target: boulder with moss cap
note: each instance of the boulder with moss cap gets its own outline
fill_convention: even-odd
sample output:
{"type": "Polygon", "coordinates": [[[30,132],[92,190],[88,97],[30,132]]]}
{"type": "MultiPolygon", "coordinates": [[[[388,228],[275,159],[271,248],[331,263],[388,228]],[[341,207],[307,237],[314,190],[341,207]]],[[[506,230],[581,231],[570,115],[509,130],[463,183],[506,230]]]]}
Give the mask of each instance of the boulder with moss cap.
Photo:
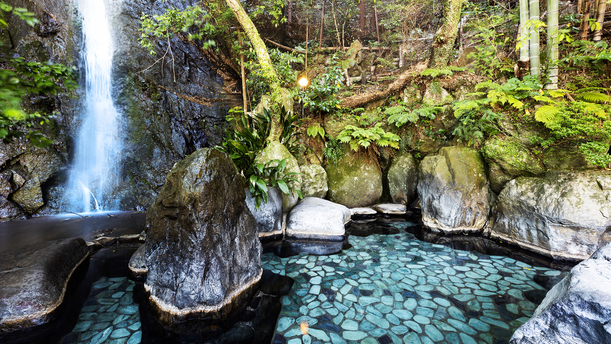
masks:
{"type": "Polygon", "coordinates": [[[480,154],[475,149],[456,147],[445,147],[440,150],[438,155],[430,155],[425,157],[421,163],[419,180],[417,189],[419,194],[422,213],[422,220],[424,225],[434,231],[442,232],[447,234],[469,232],[480,232],[487,222],[490,208],[489,203],[490,194],[489,189],[489,183],[485,173],[484,163],[480,154]]]}

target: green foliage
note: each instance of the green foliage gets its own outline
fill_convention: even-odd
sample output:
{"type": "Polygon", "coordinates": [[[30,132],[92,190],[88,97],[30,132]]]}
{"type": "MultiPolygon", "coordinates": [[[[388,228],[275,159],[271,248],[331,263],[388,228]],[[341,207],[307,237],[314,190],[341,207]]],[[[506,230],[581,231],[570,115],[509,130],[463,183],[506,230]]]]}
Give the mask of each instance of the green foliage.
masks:
{"type": "Polygon", "coordinates": [[[567,89],[574,89],[592,86],[598,80],[608,78],[608,72],[606,72],[607,65],[611,62],[611,47],[606,41],[602,40],[598,42],[594,42],[585,40],[577,40],[570,44],[561,46],[562,50],[560,53],[559,67],[565,70],[578,69],[589,74],[580,85],[567,85],[567,89]]]}
{"type": "MultiPolygon", "coordinates": [[[[300,65],[304,64],[304,59],[303,55],[292,52],[288,53],[275,49],[268,49],[269,54],[280,84],[283,87],[290,88],[294,87],[300,65]]],[[[263,95],[270,92],[270,86],[269,77],[265,75],[263,68],[260,65],[254,51],[247,52],[248,61],[245,64],[245,68],[249,70],[249,74],[246,83],[250,92],[252,92],[251,99],[254,104],[258,103],[263,95]]]]}
{"type": "MultiPolygon", "coordinates": [[[[0,2],[0,11],[11,13],[16,16],[22,20],[26,22],[26,24],[33,27],[34,25],[39,23],[38,19],[36,18],[34,13],[30,12],[24,8],[14,7],[7,4],[3,2],[0,2]]],[[[0,18],[0,27],[5,26],[3,27],[8,27],[8,25],[5,21],[0,18]]]]}
{"type": "Polygon", "coordinates": [[[341,141],[330,137],[328,137],[330,139],[326,143],[324,151],[325,158],[327,159],[327,162],[331,162],[335,166],[339,160],[342,159],[344,154],[341,141]]]}
{"type": "Polygon", "coordinates": [[[340,65],[340,60],[337,54],[331,57],[329,66],[325,68],[325,72],[317,75],[311,82],[310,86],[306,89],[300,92],[301,99],[305,107],[309,107],[314,112],[328,113],[334,111],[339,108],[340,101],[337,95],[340,91],[342,87],[344,78],[343,71],[340,65]]]}
{"type": "MultiPolygon", "coordinates": [[[[38,131],[32,128],[47,124],[54,114],[38,113],[28,113],[23,109],[22,104],[25,98],[35,95],[54,95],[61,91],[70,91],[77,87],[76,80],[76,75],[73,69],[64,65],[51,63],[28,62],[21,57],[10,59],[0,59],[0,100],[0,138],[9,140],[14,137],[24,135],[19,129],[24,126],[31,128],[26,136],[36,146],[48,146],[51,142],[38,131]]],[[[4,3],[0,2],[0,10],[13,13],[33,27],[38,21],[33,14],[22,8],[15,8],[4,3]]],[[[4,21],[0,21],[0,25],[7,25],[4,21]]]]}
{"type": "Polygon", "coordinates": [[[272,160],[264,164],[258,163],[253,166],[253,172],[248,178],[249,191],[252,197],[256,199],[256,208],[259,209],[262,199],[266,204],[268,201],[268,197],[269,187],[278,187],[282,193],[287,194],[293,192],[303,199],[303,195],[300,190],[290,186],[297,181],[295,172],[285,173],[288,158],[281,160],[272,160]]]}
{"type": "Polygon", "coordinates": [[[367,128],[362,128],[350,125],[346,126],[340,133],[337,139],[343,143],[348,143],[353,151],[358,151],[361,147],[365,149],[369,148],[372,143],[380,147],[391,147],[397,149],[399,148],[400,137],[397,135],[390,132],[386,132],[381,126],[381,123],[379,123],[373,127],[367,128]]]}
{"type": "Polygon", "coordinates": [[[307,135],[311,137],[315,138],[318,136],[320,136],[324,141],[325,136],[325,132],[324,128],[321,127],[319,123],[315,123],[307,128],[307,135]]]}
{"type": "Polygon", "coordinates": [[[255,159],[258,153],[265,147],[266,141],[270,131],[271,115],[266,111],[262,114],[254,114],[250,116],[245,115],[241,109],[230,109],[229,115],[225,118],[231,123],[233,128],[226,130],[226,137],[221,146],[216,148],[228,154],[229,154],[238,169],[245,177],[249,177],[255,173],[255,159]]]}
{"type": "MultiPolygon", "coordinates": [[[[273,160],[265,164],[256,163],[255,160],[259,153],[265,148],[271,127],[271,114],[268,109],[264,109],[263,114],[255,114],[245,115],[241,108],[232,108],[226,118],[231,123],[233,128],[226,130],[226,137],[221,146],[215,148],[226,153],[232,158],[237,168],[249,182],[249,186],[252,197],[256,197],[258,210],[261,199],[268,202],[268,190],[267,185],[278,186],[283,193],[287,194],[292,191],[303,197],[299,191],[288,185],[294,181],[294,173],[284,173],[286,165],[286,159],[281,161],[273,160]]],[[[280,116],[280,123],[283,129],[279,141],[288,148],[292,155],[296,155],[299,145],[294,133],[296,127],[297,117],[288,112],[282,106],[280,116]]]]}
{"type": "Polygon", "coordinates": [[[409,109],[402,105],[398,105],[400,106],[390,107],[385,110],[385,114],[390,116],[388,118],[388,122],[397,126],[400,127],[404,125],[408,122],[415,123],[421,118],[430,119],[432,120],[435,119],[435,115],[439,113],[444,111],[444,107],[428,106],[423,106],[419,108],[409,111],[409,109]]]}
{"type": "MultiPolygon", "coordinates": [[[[202,39],[203,35],[211,36],[215,36],[217,32],[217,28],[208,20],[209,15],[204,10],[201,6],[189,6],[184,10],[180,10],[175,8],[171,8],[161,15],[142,15],[140,22],[141,26],[139,30],[141,33],[139,43],[148,50],[151,55],[155,55],[156,53],[154,44],[157,39],[163,39],[167,40],[177,32],[185,33],[189,39],[202,39]],[[198,27],[198,32],[187,32],[194,26],[198,27]]],[[[204,42],[204,48],[215,45],[214,41],[204,42]]]]}

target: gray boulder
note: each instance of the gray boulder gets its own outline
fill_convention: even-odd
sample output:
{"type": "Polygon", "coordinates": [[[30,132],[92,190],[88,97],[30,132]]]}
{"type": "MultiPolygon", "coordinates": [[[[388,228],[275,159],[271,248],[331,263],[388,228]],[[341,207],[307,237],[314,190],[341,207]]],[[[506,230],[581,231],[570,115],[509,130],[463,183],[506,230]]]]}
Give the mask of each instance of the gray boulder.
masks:
{"type": "Polygon", "coordinates": [[[611,240],[611,173],[606,171],[562,172],[548,171],[544,177],[520,177],[509,182],[500,194],[493,210],[497,217],[490,233],[490,237],[517,244],[526,249],[550,256],[555,259],[571,259],[582,260],[587,258],[601,245],[611,240]]]}
{"type": "Polygon", "coordinates": [[[257,233],[257,223],[245,203],[244,182],[229,156],[216,150],[204,148],[197,151],[175,165],[166,177],[166,183],[161,190],[157,199],[147,212],[146,266],[148,274],[145,286],[153,313],[164,326],[186,332],[206,331],[207,326],[227,320],[244,306],[256,291],[262,274],[261,259],[261,246],[257,233]]]}
{"type": "Polygon", "coordinates": [[[588,259],[575,266],[565,278],[550,290],[530,320],[517,329],[510,341],[511,344],[576,344],[611,343],[611,243],[598,250],[588,259]]]}
{"type": "Polygon", "coordinates": [[[0,253],[0,343],[32,343],[42,341],[54,331],[53,323],[61,317],[60,306],[64,303],[68,285],[78,267],[87,262],[89,255],[89,250],[84,240],[80,238],[45,242],[29,245],[16,250],[0,253]]]}
{"type": "Polygon", "coordinates": [[[286,237],[290,239],[312,239],[334,241],[343,241],[345,237],[345,225],[350,221],[351,215],[351,210],[342,205],[334,203],[330,201],[313,197],[307,197],[291,210],[287,222],[286,237]]]}
{"type": "Polygon", "coordinates": [[[483,159],[477,151],[469,148],[451,147],[445,147],[440,150],[438,155],[426,156],[421,163],[417,190],[420,198],[423,224],[435,232],[451,233],[472,232],[480,232],[488,220],[489,210],[489,186],[484,167],[483,159]]]}
{"type": "Polygon", "coordinates": [[[136,279],[144,279],[148,273],[148,269],[146,266],[146,258],[145,254],[146,250],[146,245],[141,245],[132,256],[129,261],[128,266],[131,276],[136,279]]]}
{"type": "Polygon", "coordinates": [[[249,209],[255,218],[258,225],[258,233],[259,237],[264,237],[282,234],[283,195],[277,188],[268,188],[268,201],[267,203],[262,200],[258,210],[256,207],[256,199],[252,197],[248,188],[245,189],[246,197],[246,203],[249,209]]]}
{"type": "Polygon", "coordinates": [[[382,214],[389,215],[405,215],[406,213],[406,205],[404,204],[378,204],[373,207],[377,212],[378,212],[382,214]]]}
{"type": "Polygon", "coordinates": [[[300,166],[301,173],[302,179],[302,184],[301,189],[304,197],[314,197],[323,198],[327,195],[328,187],[328,181],[327,174],[325,170],[322,166],[313,164],[315,165],[304,165],[300,166]]]}
{"type": "Polygon", "coordinates": [[[396,157],[392,163],[387,175],[389,187],[390,195],[394,203],[409,204],[415,200],[417,193],[418,168],[414,158],[411,154],[407,153],[396,157]]]}

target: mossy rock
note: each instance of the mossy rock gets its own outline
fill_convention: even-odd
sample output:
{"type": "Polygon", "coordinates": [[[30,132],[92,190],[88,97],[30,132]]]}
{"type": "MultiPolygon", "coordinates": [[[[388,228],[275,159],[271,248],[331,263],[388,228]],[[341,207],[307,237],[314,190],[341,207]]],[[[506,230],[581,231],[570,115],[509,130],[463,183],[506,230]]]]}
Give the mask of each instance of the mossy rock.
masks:
{"type": "MultiPolygon", "coordinates": [[[[300,169],[297,160],[284,145],[277,141],[273,141],[266,146],[258,155],[255,160],[256,163],[266,163],[272,160],[280,160],[287,159],[287,163],[285,173],[289,173],[293,172],[298,174],[293,176],[297,181],[289,183],[295,189],[301,190],[302,178],[300,169]]],[[[287,212],[298,203],[299,197],[294,192],[289,195],[283,195],[283,212],[287,212]]]]}
{"type": "Polygon", "coordinates": [[[350,150],[346,149],[344,156],[336,165],[328,164],[326,168],[329,184],[328,198],[332,201],[336,203],[342,204],[350,208],[368,206],[375,204],[381,198],[383,190],[382,174],[374,160],[370,160],[364,153],[358,154],[350,150]]]}
{"type": "MultiPolygon", "coordinates": [[[[287,112],[292,112],[293,110],[294,101],[287,89],[281,88],[281,104],[283,105],[287,112]]],[[[258,114],[263,114],[263,109],[265,108],[269,110],[270,106],[271,98],[267,95],[263,95],[260,101],[255,108],[254,112],[258,114]]]]}
{"type": "Polygon", "coordinates": [[[434,231],[439,231],[447,234],[469,232],[480,232],[488,221],[490,198],[489,183],[485,173],[484,162],[480,154],[475,149],[456,147],[445,147],[440,150],[439,154],[426,156],[421,162],[418,186],[418,192],[421,202],[423,224],[434,231]]]}
{"type": "Polygon", "coordinates": [[[409,107],[418,104],[422,102],[422,95],[419,89],[414,85],[409,85],[404,88],[403,93],[403,101],[407,107],[409,107]]]}
{"type": "Polygon", "coordinates": [[[450,93],[444,89],[439,81],[433,81],[428,87],[423,98],[423,104],[429,106],[435,106],[448,105],[452,103],[454,99],[450,93]]]}
{"type": "Polygon", "coordinates": [[[599,167],[588,164],[584,155],[577,145],[564,145],[562,146],[554,146],[549,148],[543,155],[543,163],[546,168],[552,170],[577,170],[596,169],[599,167]]]}
{"type": "Polygon", "coordinates": [[[498,193],[508,181],[519,176],[535,176],[542,175],[545,171],[545,169],[536,157],[531,153],[529,149],[522,144],[519,139],[511,137],[494,137],[486,141],[482,149],[482,153],[485,159],[490,165],[489,174],[492,189],[498,193]]]}
{"type": "Polygon", "coordinates": [[[387,175],[390,195],[393,202],[396,203],[409,205],[417,197],[417,187],[418,169],[417,164],[413,156],[409,153],[405,153],[395,158],[392,162],[387,175]]]}
{"type": "Polygon", "coordinates": [[[324,123],[323,124],[326,134],[333,138],[337,138],[340,132],[348,125],[358,125],[358,124],[355,118],[351,116],[346,116],[340,117],[336,115],[332,114],[327,114],[324,119],[324,123]]]}
{"type": "Polygon", "coordinates": [[[323,198],[327,195],[328,189],[328,181],[327,174],[325,170],[322,166],[318,165],[304,165],[300,167],[302,175],[302,190],[304,197],[314,197],[323,198]]]}

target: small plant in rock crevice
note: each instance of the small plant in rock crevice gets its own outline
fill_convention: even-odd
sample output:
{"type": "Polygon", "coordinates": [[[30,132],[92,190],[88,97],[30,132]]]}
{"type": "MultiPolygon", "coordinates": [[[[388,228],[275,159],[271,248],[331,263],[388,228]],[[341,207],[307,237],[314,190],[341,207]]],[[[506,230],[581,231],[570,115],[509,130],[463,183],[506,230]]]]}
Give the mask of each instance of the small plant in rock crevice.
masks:
{"type": "Polygon", "coordinates": [[[296,193],[300,198],[304,198],[300,190],[293,187],[290,183],[296,183],[298,179],[294,178],[299,174],[294,172],[285,173],[288,158],[280,160],[272,160],[264,164],[260,163],[255,164],[253,170],[253,174],[248,177],[248,184],[251,197],[255,198],[256,208],[259,209],[262,199],[266,204],[268,200],[269,187],[278,187],[282,193],[289,195],[292,192],[296,193]]]}

